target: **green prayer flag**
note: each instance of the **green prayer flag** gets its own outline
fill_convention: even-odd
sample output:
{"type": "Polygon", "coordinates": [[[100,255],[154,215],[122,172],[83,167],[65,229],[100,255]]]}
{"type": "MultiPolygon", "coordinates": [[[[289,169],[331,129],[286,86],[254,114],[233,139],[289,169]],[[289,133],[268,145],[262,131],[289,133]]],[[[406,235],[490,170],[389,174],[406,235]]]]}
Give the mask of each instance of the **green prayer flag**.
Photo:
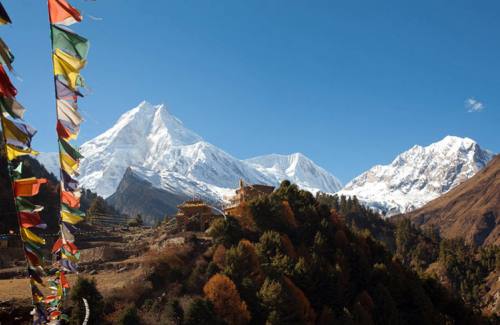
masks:
{"type": "Polygon", "coordinates": [[[78,209],[72,208],[67,205],[63,203],[61,205],[62,210],[68,212],[72,214],[80,217],[84,217],[86,216],[85,212],[82,211],[78,209]]]}
{"type": "Polygon", "coordinates": [[[80,36],[73,32],[68,29],[64,28],[60,26],[53,25],[51,26],[52,32],[52,41],[54,49],[59,49],[63,51],[80,59],[84,60],[87,58],[89,47],[89,41],[85,38],[80,36]]]}
{"type": "Polygon", "coordinates": [[[69,143],[62,139],[59,139],[59,143],[60,149],[70,156],[73,160],[78,160],[84,157],[75,149],[69,143]]]}
{"type": "Polygon", "coordinates": [[[18,209],[18,211],[23,212],[38,212],[44,209],[42,208],[44,207],[37,205],[35,205],[27,200],[21,197],[16,197],[16,205],[18,209]]]}

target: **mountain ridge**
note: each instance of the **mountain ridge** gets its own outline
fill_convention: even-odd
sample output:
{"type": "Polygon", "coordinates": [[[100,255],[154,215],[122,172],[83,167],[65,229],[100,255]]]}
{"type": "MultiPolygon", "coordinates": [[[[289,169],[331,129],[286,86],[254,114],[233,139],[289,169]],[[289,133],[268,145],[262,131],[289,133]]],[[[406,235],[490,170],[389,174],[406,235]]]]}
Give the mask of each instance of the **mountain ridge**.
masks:
{"type": "Polygon", "coordinates": [[[441,140],[424,147],[417,144],[408,150],[400,154],[388,165],[376,165],[351,181],[337,194],[357,197],[368,206],[385,214],[392,215],[411,211],[440,196],[471,177],[484,167],[493,156],[491,152],[483,149],[472,139],[453,136],[447,136],[441,140]]]}
{"type": "MultiPolygon", "coordinates": [[[[169,191],[182,189],[182,196],[191,196],[195,190],[204,189],[202,193],[211,193],[206,198],[221,201],[237,187],[240,179],[248,183],[259,183],[277,186],[283,179],[284,173],[273,173],[260,167],[257,163],[238,159],[221,149],[206,141],[199,135],[185,127],[181,121],[168,112],[164,105],[152,105],[144,101],[135,108],[123,114],[111,128],[81,146],[81,152],[85,158],[81,160],[80,179],[82,186],[95,191],[104,197],[110,197],[118,187],[127,168],[132,167],[135,175],[148,181],[153,185],[169,191]],[[185,188],[189,183],[195,184],[194,188],[185,188]]],[[[293,180],[300,186],[313,191],[328,191],[340,189],[341,185],[336,178],[304,156],[295,154],[290,156],[290,164],[296,158],[296,168],[292,170],[287,166],[280,166],[285,170],[289,170],[296,176],[293,180]]]]}

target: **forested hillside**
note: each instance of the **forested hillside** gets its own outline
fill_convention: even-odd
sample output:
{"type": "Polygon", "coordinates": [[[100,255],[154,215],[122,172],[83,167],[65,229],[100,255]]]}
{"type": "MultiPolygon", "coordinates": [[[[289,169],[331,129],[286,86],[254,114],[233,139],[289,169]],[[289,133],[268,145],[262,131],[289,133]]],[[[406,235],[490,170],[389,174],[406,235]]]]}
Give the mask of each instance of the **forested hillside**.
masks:
{"type": "MultiPolygon", "coordinates": [[[[95,295],[100,312],[99,321],[118,322],[124,324],[373,324],[468,324],[493,323],[465,304],[434,279],[410,270],[367,231],[350,229],[342,212],[320,202],[308,192],[302,191],[288,182],[284,182],[273,194],[253,201],[247,205],[244,217],[215,220],[209,230],[212,241],[201,241],[194,236],[181,247],[150,250],[140,269],[144,271],[131,281],[130,285],[105,298],[95,295]]],[[[81,279],[79,284],[92,287],[92,283],[81,279]]],[[[361,207],[351,201],[352,210],[361,207]]],[[[80,305],[79,296],[75,295],[73,300],[80,305]]]]}

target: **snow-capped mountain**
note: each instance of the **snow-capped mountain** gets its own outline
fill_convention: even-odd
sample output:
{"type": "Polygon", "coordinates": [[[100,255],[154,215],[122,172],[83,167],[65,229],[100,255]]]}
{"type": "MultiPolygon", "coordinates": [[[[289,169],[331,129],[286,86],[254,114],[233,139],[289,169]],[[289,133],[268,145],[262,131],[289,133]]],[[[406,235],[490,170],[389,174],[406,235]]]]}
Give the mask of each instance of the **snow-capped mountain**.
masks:
{"type": "MultiPolygon", "coordinates": [[[[81,163],[80,180],[82,187],[89,189],[106,198],[115,192],[127,168],[131,167],[134,175],[142,178],[156,187],[167,190],[173,193],[221,200],[236,188],[240,179],[250,183],[277,185],[287,173],[274,174],[269,170],[263,171],[260,166],[236,158],[204,140],[198,135],[184,126],[182,122],[169,113],[164,105],[152,105],[143,101],[139,106],[123,114],[114,126],[102,134],[82,145],[81,150],[84,158],[81,163]]],[[[328,191],[340,187],[338,181],[323,169],[315,165],[308,159],[300,155],[299,161],[294,168],[293,181],[306,188],[328,191]]]]}
{"type": "Polygon", "coordinates": [[[282,155],[274,154],[257,157],[245,160],[247,162],[276,183],[280,182],[281,180],[286,179],[293,183],[300,184],[301,188],[314,193],[319,191],[332,193],[338,191],[342,186],[339,180],[322,168],[318,166],[307,157],[300,153],[295,153],[290,155],[282,155]]]}
{"type": "Polygon", "coordinates": [[[362,202],[375,209],[390,215],[411,211],[438,197],[471,177],[484,167],[492,159],[493,155],[490,151],[484,150],[472,139],[452,136],[446,136],[445,138],[426,147],[416,145],[407,151],[397,156],[390,165],[377,165],[349,182],[338,194],[350,196],[356,195],[362,202]]]}

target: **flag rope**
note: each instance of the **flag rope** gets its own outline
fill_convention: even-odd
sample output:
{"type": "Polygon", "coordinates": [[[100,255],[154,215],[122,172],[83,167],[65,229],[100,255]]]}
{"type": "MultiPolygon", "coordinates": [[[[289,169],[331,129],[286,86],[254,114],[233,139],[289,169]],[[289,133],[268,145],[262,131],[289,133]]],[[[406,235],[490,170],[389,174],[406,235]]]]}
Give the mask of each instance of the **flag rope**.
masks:
{"type": "Polygon", "coordinates": [[[64,314],[64,302],[70,287],[65,274],[78,272],[76,263],[79,259],[80,253],[75,244],[76,224],[84,220],[85,213],[79,210],[81,193],[78,184],[74,177],[78,176],[79,161],[82,157],[78,151],[70,142],[77,138],[82,120],[78,107],[78,97],[83,97],[77,88],[84,86],[83,79],[80,75],[80,71],[85,66],[89,45],[89,41],[66,27],[83,19],[80,12],[69,4],[67,0],[48,0],[48,13],[52,51],[51,55],[54,74],[54,87],[57,125],[56,126],[60,171],[60,177],[59,196],[60,200],[58,221],[59,229],[59,237],[52,249],[55,258],[57,271],[53,280],[50,281],[52,293],[48,308],[49,316],[52,321],[68,320],[68,316],[64,314]]]}
{"type": "MultiPolygon", "coordinates": [[[[2,139],[6,157],[8,176],[10,180],[14,207],[18,226],[20,239],[26,263],[32,301],[34,322],[47,322],[43,295],[36,284],[44,285],[42,278],[45,273],[43,266],[43,256],[40,247],[45,244],[45,240],[28,229],[42,225],[39,213],[44,207],[36,206],[23,197],[32,197],[38,194],[40,186],[48,181],[44,179],[29,178],[22,179],[22,163],[16,159],[20,156],[37,153],[31,147],[31,140],[36,131],[26,124],[15,121],[22,120],[24,115],[24,109],[15,99],[17,91],[10,81],[3,67],[3,64],[14,74],[12,64],[14,57],[7,46],[0,38],[0,123],[2,131],[2,139]],[[14,162],[17,160],[18,165],[14,169],[14,162]]],[[[0,2],[0,25],[11,24],[11,20],[0,2]]]]}

